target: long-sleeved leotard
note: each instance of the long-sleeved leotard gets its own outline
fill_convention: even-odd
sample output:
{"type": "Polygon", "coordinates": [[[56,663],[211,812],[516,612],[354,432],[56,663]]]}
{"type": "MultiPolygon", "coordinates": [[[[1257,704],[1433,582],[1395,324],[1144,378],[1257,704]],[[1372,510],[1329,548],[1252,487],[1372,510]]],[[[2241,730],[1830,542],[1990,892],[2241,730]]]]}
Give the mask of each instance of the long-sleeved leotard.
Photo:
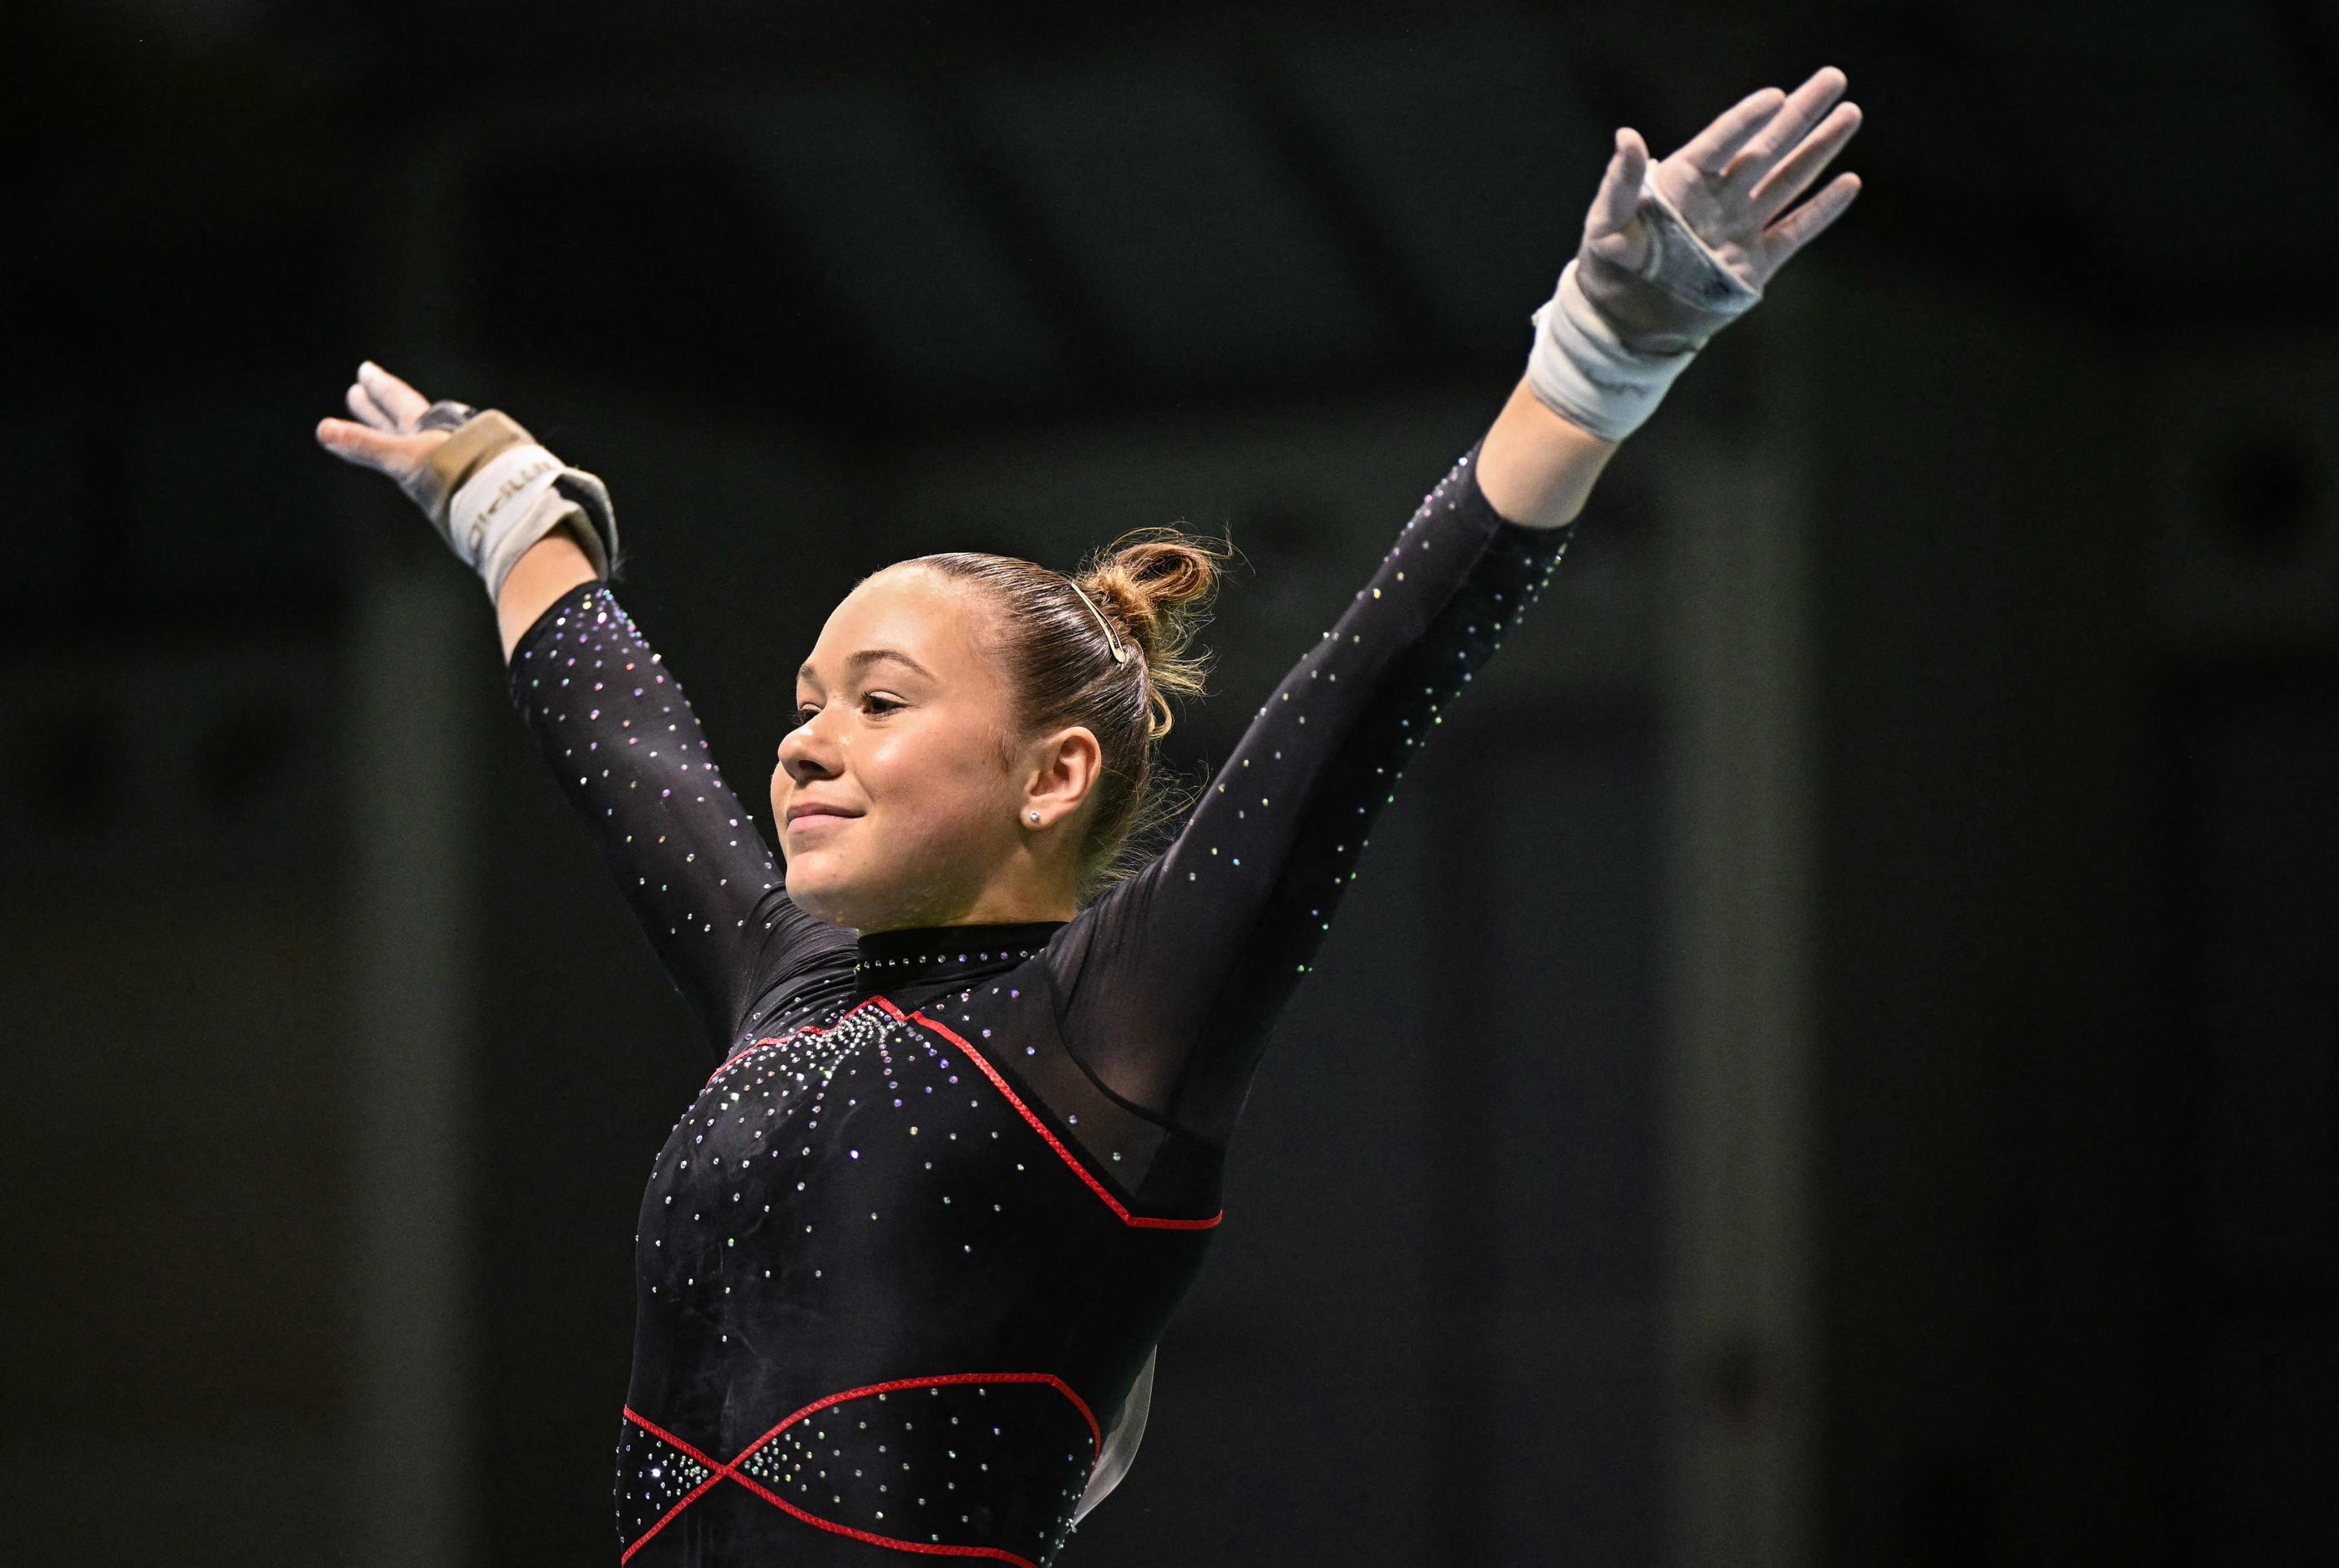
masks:
{"type": "Polygon", "coordinates": [[[812,919],[788,899],[770,851],[719,775],[680,689],[603,584],[572,589],[528,628],[509,666],[514,701],[716,1048],[713,1074],[656,1156],[637,1228],[637,1335],[614,1493],[623,1560],[660,1564],[881,1563],[910,1553],[1036,1565],[1052,1562],[1149,1356],[1219,1223],[1222,1156],[1270,1024],[1312,961],[1378,812],[1443,711],[1536,597],[1574,531],[1521,527],[1496,515],[1478,489],[1473,453],[1428,494],[1367,585],[1270,695],[1170,849],[1069,921],[855,933],[812,919]]]}

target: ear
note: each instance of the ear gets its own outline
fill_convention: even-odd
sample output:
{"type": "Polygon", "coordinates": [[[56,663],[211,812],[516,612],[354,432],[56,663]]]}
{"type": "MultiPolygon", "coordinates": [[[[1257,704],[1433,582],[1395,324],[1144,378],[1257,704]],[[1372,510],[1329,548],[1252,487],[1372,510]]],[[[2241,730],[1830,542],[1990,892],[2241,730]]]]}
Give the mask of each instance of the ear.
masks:
{"type": "Polygon", "coordinates": [[[1072,725],[1036,740],[1033,759],[1019,818],[1026,826],[1051,827],[1076,813],[1093,788],[1101,772],[1101,747],[1091,731],[1086,725],[1072,725]],[[1041,814],[1041,822],[1031,824],[1029,814],[1035,810],[1041,814]]]}

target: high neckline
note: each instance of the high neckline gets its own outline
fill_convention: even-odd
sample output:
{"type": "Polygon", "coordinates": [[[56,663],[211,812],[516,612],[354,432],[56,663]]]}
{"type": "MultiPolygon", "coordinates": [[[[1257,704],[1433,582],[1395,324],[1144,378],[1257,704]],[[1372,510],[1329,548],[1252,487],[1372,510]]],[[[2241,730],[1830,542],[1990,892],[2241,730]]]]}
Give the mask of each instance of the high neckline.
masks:
{"type": "Polygon", "coordinates": [[[963,924],[897,929],[858,935],[856,971],[865,982],[896,984],[992,971],[1021,962],[1038,954],[1051,936],[1067,922],[1060,920],[1021,922],[963,924]]]}

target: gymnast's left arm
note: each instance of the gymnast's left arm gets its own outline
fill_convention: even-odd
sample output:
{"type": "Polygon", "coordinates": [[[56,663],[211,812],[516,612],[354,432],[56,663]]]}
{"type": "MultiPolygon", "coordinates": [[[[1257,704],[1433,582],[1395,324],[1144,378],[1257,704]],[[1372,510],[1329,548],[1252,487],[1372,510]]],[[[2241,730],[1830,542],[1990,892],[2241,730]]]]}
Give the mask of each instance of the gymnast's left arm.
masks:
{"type": "Polygon", "coordinates": [[[1787,211],[1859,125],[1841,71],[1824,68],[1791,94],[1772,87],[1749,95],[1660,163],[1632,129],[1621,130],[1575,255],[1541,311],[1525,374],[1484,439],[1428,493],[1367,582],[1263,704],[1173,844],[1150,865],[1097,901],[1065,1012],[1067,1036],[1091,1072],[1118,1095],[1202,1138],[1229,1135],[1275,1017],[1312,962],[1380,809],[1393,801],[1399,775],[1549,579],[1600,469],[1711,336],[1753,305],[1777,268],[1845,210],[1858,180],[1841,173],[1803,205],[1787,211]]]}
{"type": "Polygon", "coordinates": [[[1652,159],[1637,131],[1623,127],[1586,220],[1579,254],[1564,269],[1554,298],[1534,314],[1537,330],[1527,370],[1483,442],[1477,478],[1495,512],[1525,527],[1556,527],[1574,519],[1616,445],[1648,418],[1671,384],[1712,335],[1761,300],[1765,285],[1789,259],[1841,215],[1860,191],[1858,175],[1841,172],[1811,201],[1787,212],[1860,127],[1858,105],[1840,100],[1848,82],[1841,69],[1819,70],[1790,96],[1772,87],[1752,93],[1661,163],[1652,159]]]}

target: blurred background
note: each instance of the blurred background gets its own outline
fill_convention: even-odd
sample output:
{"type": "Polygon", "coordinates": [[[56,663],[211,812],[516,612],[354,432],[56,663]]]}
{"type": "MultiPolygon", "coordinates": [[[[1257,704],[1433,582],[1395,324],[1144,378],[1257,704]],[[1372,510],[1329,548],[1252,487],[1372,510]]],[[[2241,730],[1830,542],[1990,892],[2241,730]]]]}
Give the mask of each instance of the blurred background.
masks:
{"type": "Polygon", "coordinates": [[[442,395],[502,407],[613,487],[632,556],[621,596],[680,676],[758,820],[797,661],[859,575],[931,549],[992,548],[1063,567],[1128,526],[1180,520],[1243,548],[1214,626],[1215,687],[1169,741],[1188,771],[1216,759],[1509,392],[1620,123],[1666,153],[1746,91],[1841,64],[1868,123],[1843,157],[1867,193],[1705,356],[1610,469],[1554,587],[1408,779],[1249,1105],[1214,1265],[1163,1345],[1152,1425],[1130,1479],[1078,1532],[1063,1563],[1741,1564],[2323,1563],[2339,1560],[2339,12],[2311,0],[1680,4],[853,5],[49,0],[0,15],[8,133],[0,732],[0,1509],[12,1562],[564,1565],[614,1559],[608,1492],[629,1348],[631,1217],[652,1156],[706,1067],[686,1016],[510,715],[484,596],[399,495],[311,445],[361,356],[442,395]]]}

